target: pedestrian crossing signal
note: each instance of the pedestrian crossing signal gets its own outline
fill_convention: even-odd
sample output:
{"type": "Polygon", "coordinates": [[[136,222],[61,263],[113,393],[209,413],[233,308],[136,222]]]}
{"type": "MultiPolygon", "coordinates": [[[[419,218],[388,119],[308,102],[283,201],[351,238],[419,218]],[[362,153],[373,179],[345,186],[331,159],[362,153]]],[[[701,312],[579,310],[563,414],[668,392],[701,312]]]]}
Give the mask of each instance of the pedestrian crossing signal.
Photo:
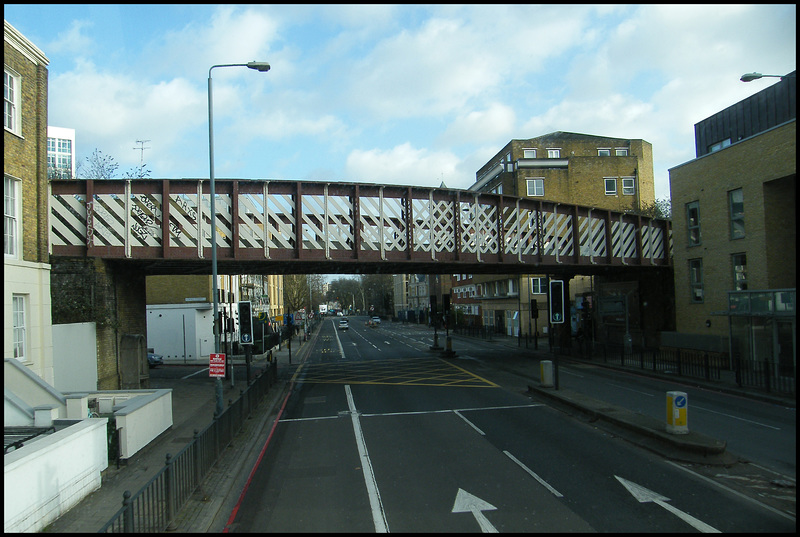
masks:
{"type": "Polygon", "coordinates": [[[560,324],[565,322],[565,309],[564,284],[563,280],[551,280],[549,283],[550,289],[549,303],[550,309],[550,324],[560,324]]]}

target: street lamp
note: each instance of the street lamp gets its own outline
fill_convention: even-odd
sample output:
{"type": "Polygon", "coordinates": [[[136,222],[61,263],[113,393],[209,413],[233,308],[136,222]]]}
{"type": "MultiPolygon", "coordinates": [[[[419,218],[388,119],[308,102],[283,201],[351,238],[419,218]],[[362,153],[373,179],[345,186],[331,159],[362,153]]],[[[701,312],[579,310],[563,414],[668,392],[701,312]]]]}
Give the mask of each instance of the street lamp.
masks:
{"type": "MultiPolygon", "coordinates": [[[[209,69],[208,86],[209,147],[210,179],[210,197],[212,256],[213,330],[214,334],[214,352],[219,354],[220,336],[218,322],[218,295],[217,272],[217,255],[215,193],[214,158],[212,79],[211,71],[218,67],[245,67],[262,72],[270,71],[270,63],[253,61],[243,64],[224,64],[214,65],[209,69]]],[[[223,411],[223,395],[222,380],[216,376],[215,381],[216,404],[215,417],[219,417],[223,411]]]]}
{"type": "Polygon", "coordinates": [[[755,72],[751,73],[747,73],[741,76],[740,81],[745,82],[749,82],[765,77],[771,77],[780,78],[782,81],[785,77],[781,75],[768,75],[755,72]]]}

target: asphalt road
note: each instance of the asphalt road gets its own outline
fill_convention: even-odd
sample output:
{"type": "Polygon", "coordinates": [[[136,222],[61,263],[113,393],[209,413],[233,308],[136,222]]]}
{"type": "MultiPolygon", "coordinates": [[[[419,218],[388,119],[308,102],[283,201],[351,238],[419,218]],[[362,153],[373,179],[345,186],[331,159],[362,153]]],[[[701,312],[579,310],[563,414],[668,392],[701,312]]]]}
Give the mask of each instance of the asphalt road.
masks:
{"type": "MultiPolygon", "coordinates": [[[[529,398],[519,387],[519,379],[505,383],[503,375],[490,376],[480,363],[480,356],[448,361],[429,351],[430,341],[427,333],[385,323],[379,328],[364,327],[364,319],[351,318],[349,331],[338,331],[336,320],[324,323],[305,363],[298,370],[296,382],[274,434],[229,530],[234,532],[377,531],[455,532],[526,531],[676,532],[691,531],[796,531],[794,521],[606,432],[529,398]]],[[[482,353],[477,342],[469,352],[482,353]]]]}

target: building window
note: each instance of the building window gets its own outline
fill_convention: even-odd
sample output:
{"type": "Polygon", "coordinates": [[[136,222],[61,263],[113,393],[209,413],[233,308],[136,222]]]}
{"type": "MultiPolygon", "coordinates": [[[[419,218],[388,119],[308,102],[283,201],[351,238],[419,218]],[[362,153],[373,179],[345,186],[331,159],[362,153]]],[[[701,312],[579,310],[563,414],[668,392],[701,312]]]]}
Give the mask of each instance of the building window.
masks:
{"type": "Polygon", "coordinates": [[[623,195],[635,195],[635,178],[631,177],[623,177],[622,180],[622,191],[623,195]]]}
{"type": "Polygon", "coordinates": [[[547,289],[546,278],[542,277],[532,277],[530,280],[530,290],[531,294],[547,294],[547,289]]]}
{"type": "Polygon", "coordinates": [[[560,149],[556,149],[554,148],[552,149],[547,149],[548,157],[549,158],[560,158],[560,149]]]}
{"type": "Polygon", "coordinates": [[[604,178],[605,190],[605,195],[617,195],[617,185],[616,178],[604,178]]]}
{"type": "Polygon", "coordinates": [[[702,259],[688,259],[689,269],[690,301],[693,303],[703,303],[703,282],[702,259]]]}
{"type": "Polygon", "coordinates": [[[734,290],[739,291],[748,290],[746,267],[746,253],[732,254],[733,280],[733,286],[734,290]]]}
{"type": "Polygon", "coordinates": [[[598,149],[598,156],[602,157],[606,157],[611,155],[611,150],[609,149],[598,149]]]}
{"type": "Polygon", "coordinates": [[[745,237],[743,198],[743,192],[741,188],[729,192],[730,226],[730,233],[731,239],[737,239],[745,237]]]}
{"type": "Polygon", "coordinates": [[[48,173],[48,178],[72,179],[72,141],[68,139],[58,138],[47,138],[47,145],[48,173]]]}
{"type": "Polygon", "coordinates": [[[615,151],[615,156],[628,156],[628,149],[626,148],[616,148],[615,151]]]}
{"type": "Polygon", "coordinates": [[[544,196],[544,178],[536,178],[534,179],[529,179],[526,181],[527,189],[527,196],[535,197],[539,197],[544,196]]]}
{"type": "Polygon", "coordinates": [[[529,158],[533,159],[536,158],[536,149],[528,148],[527,149],[523,149],[523,158],[527,159],[529,158]]]}
{"type": "Polygon", "coordinates": [[[695,246],[701,243],[700,223],[699,216],[699,201],[693,201],[686,204],[687,229],[688,233],[688,240],[689,246],[695,246]]]}
{"type": "Polygon", "coordinates": [[[4,176],[4,256],[14,258],[18,257],[19,247],[19,187],[19,182],[13,178],[8,176],[4,176]]]}
{"type": "Polygon", "coordinates": [[[6,69],[4,72],[4,128],[17,135],[21,136],[20,115],[21,106],[20,99],[20,76],[17,74],[6,69]]]}
{"type": "Polygon", "coordinates": [[[731,139],[729,138],[713,144],[708,147],[708,153],[712,153],[720,150],[731,145],[731,139]]]}
{"type": "Polygon", "coordinates": [[[12,318],[13,346],[14,358],[25,361],[26,355],[26,295],[13,294],[12,297],[12,318]]]}

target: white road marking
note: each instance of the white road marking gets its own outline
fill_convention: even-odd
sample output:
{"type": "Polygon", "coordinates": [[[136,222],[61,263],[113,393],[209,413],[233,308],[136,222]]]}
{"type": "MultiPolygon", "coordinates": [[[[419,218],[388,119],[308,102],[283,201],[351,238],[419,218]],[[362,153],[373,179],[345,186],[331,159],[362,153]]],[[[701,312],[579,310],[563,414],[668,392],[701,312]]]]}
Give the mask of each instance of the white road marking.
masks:
{"type": "Polygon", "coordinates": [[[647,393],[636,390],[623,386],[613,383],[607,383],[610,385],[636,393],[650,397],[654,397],[656,395],[649,393],[647,393]]]}
{"type": "Polygon", "coordinates": [[[199,374],[208,370],[209,368],[207,367],[195,372],[181,378],[181,380],[184,380],[189,378],[195,375],[199,374]]]}
{"type": "Polygon", "coordinates": [[[485,433],[479,428],[471,422],[458,411],[456,410],[453,412],[458,416],[474,429],[481,435],[485,437],[485,433]]]}
{"type": "Polygon", "coordinates": [[[754,503],[759,506],[794,522],[796,518],[761,502],[749,496],[743,494],[701,474],[695,472],[672,461],[666,461],[667,463],[693,475],[734,495],[754,503]]]}
{"type": "Polygon", "coordinates": [[[541,484],[555,496],[558,497],[563,497],[563,495],[555,489],[548,483],[544,480],[515,457],[509,452],[504,450],[503,453],[520,466],[524,470],[541,484]]]}
{"type": "Polygon", "coordinates": [[[457,494],[451,513],[471,512],[478,523],[483,533],[498,533],[498,531],[481,512],[485,510],[496,510],[497,508],[491,504],[459,488],[457,494]]]}
{"type": "Polygon", "coordinates": [[[702,407],[695,405],[691,405],[691,409],[697,409],[712,413],[718,414],[726,417],[750,423],[757,425],[775,430],[781,430],[780,428],[768,425],[758,422],[728,414],[712,410],[702,407]]]}
{"type": "Polygon", "coordinates": [[[345,389],[356,441],[358,449],[367,490],[376,533],[389,533],[388,525],[371,463],[360,424],[359,416],[356,409],[351,390],[349,385],[345,385],[345,389]]]}
{"type": "Polygon", "coordinates": [[[669,499],[642,486],[619,477],[620,476],[614,476],[634,497],[639,503],[653,502],[676,516],[699,531],[705,533],[721,533],[719,530],[682,511],[667,503],[669,499]]]}

